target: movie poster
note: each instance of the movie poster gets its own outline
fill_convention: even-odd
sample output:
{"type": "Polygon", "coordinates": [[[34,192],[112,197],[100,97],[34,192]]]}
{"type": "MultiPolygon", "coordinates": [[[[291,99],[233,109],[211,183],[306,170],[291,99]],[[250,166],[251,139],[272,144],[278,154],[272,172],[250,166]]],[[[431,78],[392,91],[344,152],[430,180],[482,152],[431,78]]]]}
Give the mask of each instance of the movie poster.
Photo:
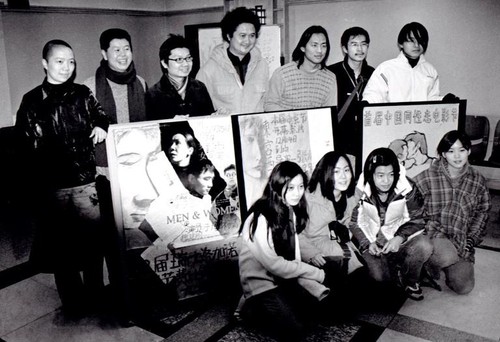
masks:
{"type": "Polygon", "coordinates": [[[280,162],[287,160],[295,162],[310,176],[315,165],[325,153],[334,149],[332,119],[332,108],[319,108],[313,109],[242,115],[233,118],[237,126],[240,143],[236,154],[241,157],[241,164],[243,184],[241,188],[245,195],[243,203],[246,211],[260,197],[273,167],[280,162]]]}
{"type": "Polygon", "coordinates": [[[457,130],[465,118],[465,109],[466,101],[462,100],[458,103],[426,102],[413,103],[375,104],[364,107],[362,113],[362,137],[363,141],[362,154],[362,165],[370,152],[379,147],[387,147],[393,150],[401,163],[405,168],[409,177],[414,177],[429,167],[434,159],[437,158],[436,149],[439,142],[446,132],[453,130],[457,130]]]}
{"type": "Polygon", "coordinates": [[[115,217],[119,229],[123,228],[126,250],[138,249],[143,250],[141,256],[156,274],[166,283],[174,282],[179,285],[179,297],[183,298],[200,293],[205,274],[199,270],[209,263],[219,260],[233,259],[238,256],[234,241],[241,223],[233,137],[230,117],[215,117],[193,118],[184,121],[172,120],[116,125],[111,126],[108,135],[108,151],[115,217]]]}

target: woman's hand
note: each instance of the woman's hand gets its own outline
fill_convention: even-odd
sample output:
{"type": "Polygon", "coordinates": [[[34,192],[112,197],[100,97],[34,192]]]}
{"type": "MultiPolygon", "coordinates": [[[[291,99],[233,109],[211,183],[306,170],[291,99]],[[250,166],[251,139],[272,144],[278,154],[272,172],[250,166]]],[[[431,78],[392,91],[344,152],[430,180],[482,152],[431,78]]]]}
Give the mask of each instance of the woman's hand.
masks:
{"type": "Polygon", "coordinates": [[[382,251],[375,242],[371,243],[370,244],[368,250],[368,251],[371,255],[378,256],[382,253],[382,251]]]}
{"type": "Polygon", "coordinates": [[[317,255],[310,259],[310,263],[319,268],[322,268],[326,263],[326,261],[323,256],[324,255],[318,254],[317,255]]]}
{"type": "Polygon", "coordinates": [[[92,140],[94,145],[101,142],[105,140],[107,136],[107,132],[101,128],[99,127],[95,127],[92,131],[91,135],[89,136],[92,140]]]}
{"type": "Polygon", "coordinates": [[[403,238],[400,236],[395,236],[395,237],[388,241],[384,246],[382,250],[382,253],[386,254],[392,252],[398,252],[401,245],[403,241],[403,238]]]}

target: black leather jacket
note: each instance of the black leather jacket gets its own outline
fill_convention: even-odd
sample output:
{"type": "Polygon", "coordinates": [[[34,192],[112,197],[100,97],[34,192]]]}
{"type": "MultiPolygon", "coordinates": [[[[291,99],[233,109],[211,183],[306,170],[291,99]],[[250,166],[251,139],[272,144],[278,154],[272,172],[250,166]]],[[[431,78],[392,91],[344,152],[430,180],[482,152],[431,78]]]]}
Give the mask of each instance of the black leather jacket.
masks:
{"type": "Polygon", "coordinates": [[[108,118],[88,87],[70,82],[59,85],[51,85],[45,80],[42,84],[24,95],[19,109],[17,113],[15,128],[20,141],[20,147],[28,167],[26,176],[35,184],[42,185],[48,189],[57,189],[77,186],[93,182],[95,178],[95,159],[93,142],[90,136],[94,127],[99,127],[107,131],[109,124],[108,118]]]}

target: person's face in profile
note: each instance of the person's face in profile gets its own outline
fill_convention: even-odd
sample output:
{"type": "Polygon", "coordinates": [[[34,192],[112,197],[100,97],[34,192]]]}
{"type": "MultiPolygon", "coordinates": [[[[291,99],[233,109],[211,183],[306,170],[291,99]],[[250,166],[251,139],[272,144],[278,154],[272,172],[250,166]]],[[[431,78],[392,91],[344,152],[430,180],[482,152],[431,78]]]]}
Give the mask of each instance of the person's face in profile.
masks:
{"type": "Polygon", "coordinates": [[[261,147],[259,143],[259,134],[255,125],[250,126],[243,126],[242,143],[242,155],[244,162],[244,171],[247,176],[254,178],[261,178],[263,171],[262,158],[261,147]]]}
{"type": "Polygon", "coordinates": [[[416,155],[418,151],[420,146],[413,141],[412,140],[408,140],[407,143],[407,154],[406,158],[410,158],[415,156],[416,155]]]}
{"type": "Polygon", "coordinates": [[[180,166],[185,166],[189,165],[191,155],[193,154],[194,148],[189,146],[185,136],[179,133],[173,136],[171,142],[168,152],[171,163],[180,166]]]}
{"type": "Polygon", "coordinates": [[[201,173],[197,176],[192,174],[189,175],[189,181],[191,190],[197,193],[201,196],[208,195],[213,185],[213,180],[215,175],[213,171],[207,170],[201,173]]]}
{"type": "Polygon", "coordinates": [[[148,136],[148,132],[139,129],[126,132],[117,143],[116,148],[118,163],[118,173],[120,185],[124,228],[138,228],[148,211],[151,203],[158,195],[147,173],[147,165],[161,150],[159,133],[155,136],[148,136]]]}

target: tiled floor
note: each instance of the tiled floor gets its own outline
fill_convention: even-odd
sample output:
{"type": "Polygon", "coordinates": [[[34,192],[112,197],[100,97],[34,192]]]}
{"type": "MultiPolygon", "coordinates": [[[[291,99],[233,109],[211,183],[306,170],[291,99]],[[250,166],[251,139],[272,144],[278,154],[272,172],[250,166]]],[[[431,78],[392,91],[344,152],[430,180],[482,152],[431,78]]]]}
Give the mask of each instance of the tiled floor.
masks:
{"type": "MultiPolygon", "coordinates": [[[[158,341],[173,342],[222,341],[273,341],[232,321],[232,305],[223,300],[198,312],[187,311],[178,317],[166,317],[163,323],[170,322],[172,329],[161,329],[146,325],[125,327],[110,313],[94,315],[77,320],[69,320],[60,312],[60,304],[52,276],[44,274],[30,275],[29,270],[24,272],[26,276],[10,277],[9,270],[27,260],[29,247],[32,237],[32,222],[22,215],[15,223],[4,214],[0,222],[0,341],[111,341],[158,341]]],[[[500,341],[500,242],[500,195],[496,194],[484,247],[477,249],[476,264],[476,287],[469,295],[459,296],[451,292],[442,281],[443,293],[424,287],[425,298],[421,303],[408,300],[390,310],[367,310],[359,314],[356,320],[332,327],[319,327],[308,337],[306,341],[403,341],[412,342],[435,341],[500,341]]]]}

